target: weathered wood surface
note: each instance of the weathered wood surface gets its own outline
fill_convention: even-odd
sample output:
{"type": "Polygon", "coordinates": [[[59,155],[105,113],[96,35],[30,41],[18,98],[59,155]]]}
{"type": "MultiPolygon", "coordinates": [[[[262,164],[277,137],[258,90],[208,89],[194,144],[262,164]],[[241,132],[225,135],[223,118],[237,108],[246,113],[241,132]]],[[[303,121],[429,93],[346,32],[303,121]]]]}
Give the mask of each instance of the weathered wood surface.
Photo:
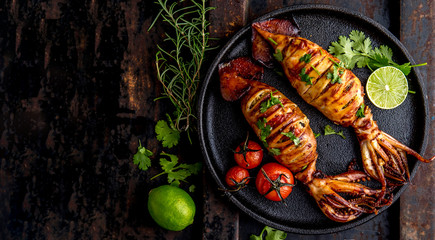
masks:
{"type": "MultiPolygon", "coordinates": [[[[148,32],[147,30],[159,9],[148,0],[120,1],[68,1],[60,0],[38,1],[11,1],[0,2],[0,121],[0,224],[0,239],[248,239],[250,234],[259,234],[264,225],[240,212],[216,190],[216,185],[204,169],[204,175],[191,180],[202,183],[193,196],[199,210],[194,224],[181,232],[172,232],[161,229],[151,219],[146,209],[147,194],[150,189],[163,183],[164,179],[149,181],[159,170],[157,158],[153,161],[154,167],[147,172],[139,171],[131,160],[139,140],[156,154],[163,149],[155,139],[154,124],[172,109],[165,101],[153,102],[162,90],[155,76],[154,57],[157,43],[161,44],[165,28],[161,23],[148,32]]],[[[377,1],[303,0],[274,1],[244,0],[210,0],[210,5],[218,7],[209,15],[211,35],[220,38],[219,45],[223,44],[239,29],[253,19],[267,12],[286,6],[311,3],[331,4],[358,11],[384,25],[403,42],[417,62],[428,62],[428,66],[418,69],[426,83],[430,104],[431,130],[426,156],[435,155],[435,103],[435,67],[433,46],[434,32],[434,1],[388,0],[377,1]]],[[[372,221],[350,230],[329,235],[309,236],[290,234],[287,239],[399,239],[434,239],[434,202],[432,190],[434,165],[422,165],[417,176],[398,202],[372,221]]],[[[197,142],[192,146],[186,144],[173,151],[181,153],[184,162],[193,162],[202,159],[197,142]]]]}

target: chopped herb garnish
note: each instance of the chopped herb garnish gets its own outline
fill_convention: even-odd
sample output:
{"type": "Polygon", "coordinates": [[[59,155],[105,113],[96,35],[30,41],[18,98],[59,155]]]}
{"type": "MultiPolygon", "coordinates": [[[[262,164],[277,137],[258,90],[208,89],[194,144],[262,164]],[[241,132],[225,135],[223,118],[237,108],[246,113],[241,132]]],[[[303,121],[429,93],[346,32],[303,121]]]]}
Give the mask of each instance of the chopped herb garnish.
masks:
{"type": "Polygon", "coordinates": [[[274,45],[278,45],[278,43],[276,41],[269,37],[268,40],[274,44],[274,45]]]}
{"type": "Polygon", "coordinates": [[[263,119],[258,120],[256,124],[260,131],[260,139],[264,144],[266,147],[268,146],[266,140],[266,138],[270,135],[272,128],[270,125],[267,125],[267,119],[265,118],[261,118],[263,119]]]}
{"type": "Polygon", "coordinates": [[[274,156],[280,155],[281,154],[280,149],[276,148],[273,148],[269,149],[269,152],[274,156]]]}
{"type": "Polygon", "coordinates": [[[278,92],[276,91],[272,92],[270,92],[270,97],[267,101],[263,102],[262,102],[260,106],[261,106],[260,111],[262,113],[266,112],[269,108],[277,104],[281,105],[281,107],[284,107],[282,103],[279,99],[279,98],[273,96],[273,93],[278,92]]]}
{"type": "Polygon", "coordinates": [[[314,133],[314,137],[316,138],[320,136],[322,134],[320,133],[314,133]]]}
{"type": "Polygon", "coordinates": [[[408,90],[408,93],[415,94],[416,94],[416,92],[411,90],[408,90]]]}
{"type": "Polygon", "coordinates": [[[273,71],[278,75],[282,77],[284,76],[284,73],[278,68],[274,68],[273,71]]]}
{"type": "Polygon", "coordinates": [[[310,65],[315,72],[320,76],[321,75],[319,71],[311,64],[310,65]]]}
{"type": "Polygon", "coordinates": [[[293,134],[295,133],[289,132],[282,132],[281,134],[285,136],[290,138],[297,147],[300,143],[300,138],[297,137],[293,134]]]}
{"type": "Polygon", "coordinates": [[[302,67],[301,72],[299,75],[301,79],[301,81],[302,81],[306,83],[306,85],[312,85],[312,83],[311,78],[313,78],[308,76],[310,75],[306,74],[306,70],[307,69],[303,68],[302,67]]]}
{"type": "Polygon", "coordinates": [[[366,117],[365,116],[364,112],[365,106],[365,105],[363,102],[362,104],[358,110],[356,114],[357,117],[360,118],[366,117]]]}
{"type": "Polygon", "coordinates": [[[308,166],[308,164],[304,166],[303,166],[301,170],[305,170],[308,166]]]}
{"type": "Polygon", "coordinates": [[[280,62],[284,61],[283,60],[283,57],[282,53],[280,49],[276,49],[276,51],[273,55],[276,60],[280,62]]]}
{"type": "Polygon", "coordinates": [[[299,60],[301,62],[309,63],[311,60],[311,56],[312,58],[311,54],[306,54],[302,56],[299,60]]]}
{"type": "Polygon", "coordinates": [[[328,135],[333,135],[333,134],[341,136],[343,139],[347,139],[346,138],[343,133],[343,131],[337,132],[333,129],[332,128],[330,125],[326,125],[324,130],[325,130],[324,134],[325,136],[328,135]]]}
{"type": "Polygon", "coordinates": [[[339,83],[340,84],[342,83],[342,79],[341,79],[340,75],[344,73],[344,70],[334,65],[333,70],[332,72],[328,72],[327,75],[327,79],[331,79],[331,84],[339,83]]]}

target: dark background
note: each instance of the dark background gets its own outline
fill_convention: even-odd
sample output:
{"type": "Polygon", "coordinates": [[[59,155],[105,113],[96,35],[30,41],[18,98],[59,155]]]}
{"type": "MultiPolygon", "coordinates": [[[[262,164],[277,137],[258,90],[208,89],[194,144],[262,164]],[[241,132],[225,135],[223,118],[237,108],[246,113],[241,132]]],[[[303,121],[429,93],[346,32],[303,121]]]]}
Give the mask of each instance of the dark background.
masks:
{"type": "MultiPolygon", "coordinates": [[[[193,195],[198,213],[193,225],[180,232],[170,232],[158,227],[151,219],[146,208],[147,194],[150,189],[164,183],[164,179],[149,180],[160,171],[157,158],[153,159],[153,167],[146,173],[133,164],[132,156],[136,151],[139,140],[155,154],[164,150],[155,138],[154,125],[172,108],[167,101],[153,101],[163,91],[156,77],[154,62],[157,44],[162,44],[163,34],[168,27],[159,22],[152,30],[146,31],[160,8],[149,1],[53,1],[7,1],[0,4],[0,131],[0,239],[246,239],[252,234],[259,234],[264,225],[240,212],[223,197],[205,168],[202,175],[189,179],[198,186],[193,195]]],[[[434,54],[432,42],[434,35],[433,1],[390,0],[374,1],[271,1],[248,0],[230,1],[213,0],[208,3],[218,8],[209,15],[211,35],[221,39],[214,44],[222,46],[236,31],[255,18],[275,9],[296,4],[317,3],[334,5],[357,11],[385,26],[406,46],[416,62],[428,62],[428,66],[419,69],[429,97],[430,121],[434,127],[434,54]]],[[[428,239],[434,238],[433,164],[422,164],[415,178],[398,202],[371,221],[353,229],[329,235],[306,236],[289,233],[288,239],[428,239]]],[[[183,138],[181,145],[169,152],[180,154],[182,161],[191,163],[203,160],[196,138],[192,146],[183,138]]],[[[425,157],[435,154],[432,126],[425,157]]],[[[210,62],[214,55],[209,54],[210,62]]]]}

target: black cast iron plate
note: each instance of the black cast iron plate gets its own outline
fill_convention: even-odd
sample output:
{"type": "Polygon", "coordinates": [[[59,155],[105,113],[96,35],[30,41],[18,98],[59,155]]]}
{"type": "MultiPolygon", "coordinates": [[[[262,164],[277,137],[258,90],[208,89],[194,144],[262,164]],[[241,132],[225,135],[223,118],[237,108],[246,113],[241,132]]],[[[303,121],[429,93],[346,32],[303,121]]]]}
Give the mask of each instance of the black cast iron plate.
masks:
{"type": "MultiPolygon", "coordinates": [[[[209,170],[220,188],[225,188],[224,177],[227,170],[236,165],[231,152],[245,137],[249,130],[251,138],[258,141],[244,118],[240,108],[240,102],[226,102],[221,97],[219,87],[218,64],[242,56],[250,56],[250,44],[251,30],[249,25],[235,34],[223,48],[212,63],[202,86],[199,101],[199,128],[201,147],[209,170]]],[[[258,193],[253,180],[249,187],[238,192],[225,192],[229,199],[243,211],[264,224],[289,232],[304,234],[323,234],[345,230],[361,224],[373,218],[375,214],[365,215],[354,221],[347,223],[338,223],[330,220],[324,216],[313,199],[305,190],[303,184],[298,184],[286,200],[287,206],[279,202],[273,202],[266,199],[258,193]]],[[[293,16],[301,30],[301,35],[327,49],[332,41],[337,41],[340,35],[348,35],[354,29],[362,31],[371,38],[374,46],[386,45],[392,48],[396,62],[414,62],[404,46],[384,27],[372,20],[357,13],[331,6],[317,5],[303,5],[277,10],[254,21],[258,21],[270,18],[286,18],[293,16]]],[[[354,158],[361,164],[361,155],[358,142],[352,129],[335,125],[318,111],[303,101],[285,78],[280,76],[272,70],[266,69],[263,81],[275,87],[297,104],[310,120],[310,125],[315,133],[322,133],[325,126],[330,125],[337,131],[343,130],[346,140],[336,135],[321,136],[317,138],[319,158],[317,168],[330,175],[345,172],[349,162],[354,158]]],[[[428,124],[426,94],[417,73],[414,69],[408,77],[410,89],[416,91],[416,94],[410,94],[402,105],[392,110],[381,110],[372,105],[366,97],[365,103],[370,106],[381,130],[391,135],[408,146],[420,152],[424,152],[427,140],[428,124]]],[[[369,69],[357,69],[353,72],[358,76],[364,85],[370,73],[369,69]]],[[[415,159],[410,157],[409,164],[412,179],[416,172],[418,164],[415,159]]],[[[406,185],[395,191],[394,202],[405,189],[406,185]]],[[[263,163],[273,161],[272,157],[266,154],[263,163]]],[[[259,168],[250,170],[251,176],[256,176],[259,168]]],[[[379,214],[387,208],[382,208],[379,214]]]]}

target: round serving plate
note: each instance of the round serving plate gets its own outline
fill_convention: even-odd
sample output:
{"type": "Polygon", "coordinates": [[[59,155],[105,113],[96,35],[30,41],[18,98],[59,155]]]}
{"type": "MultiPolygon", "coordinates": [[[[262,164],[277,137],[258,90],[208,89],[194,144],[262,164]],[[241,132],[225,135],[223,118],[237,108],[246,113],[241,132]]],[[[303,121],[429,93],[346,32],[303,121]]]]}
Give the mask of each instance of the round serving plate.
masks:
{"type": "MultiPolygon", "coordinates": [[[[245,139],[247,132],[250,132],[250,139],[259,141],[244,118],[240,108],[240,102],[227,102],[221,97],[219,84],[218,65],[238,57],[251,55],[251,29],[249,24],[236,33],[221,50],[211,65],[203,82],[198,103],[199,119],[199,134],[202,151],[209,171],[221,189],[225,189],[224,178],[227,171],[236,164],[231,150],[245,139]]],[[[304,234],[324,234],[345,230],[361,224],[373,218],[377,214],[366,214],[355,220],[347,223],[334,222],[323,215],[312,197],[307,193],[303,184],[299,183],[295,186],[290,196],[286,199],[287,205],[267,200],[257,192],[253,180],[247,188],[236,192],[224,192],[231,202],[253,218],[269,226],[289,232],[304,234]]],[[[363,31],[372,41],[373,46],[386,45],[392,48],[397,63],[414,62],[409,53],[396,37],[380,24],[358,13],[337,7],[321,5],[300,5],[281,9],[265,15],[252,22],[273,18],[294,18],[301,30],[301,36],[310,40],[327,49],[332,41],[337,41],[340,35],[348,35],[353,30],[363,31]]],[[[311,127],[315,133],[323,133],[325,125],[330,125],[337,131],[343,131],[346,140],[337,135],[322,135],[317,138],[319,157],[316,168],[329,175],[345,172],[350,161],[355,158],[361,165],[361,155],[358,142],[352,129],[335,125],[317,110],[303,101],[286,78],[279,75],[272,69],[265,69],[264,79],[262,81],[276,88],[298,105],[310,120],[311,127]]],[[[391,110],[382,110],[372,105],[366,97],[365,102],[373,111],[374,117],[381,129],[406,145],[420,152],[425,151],[428,134],[428,106],[423,84],[414,68],[409,75],[409,87],[417,94],[409,94],[403,105],[391,110]]],[[[355,69],[354,72],[364,86],[371,71],[367,69],[355,69]]],[[[413,157],[409,157],[409,167],[412,179],[417,171],[418,163],[413,157]]],[[[395,202],[408,185],[404,185],[396,190],[394,197],[395,202]]],[[[274,161],[273,157],[266,154],[262,164],[274,161]]],[[[251,176],[256,176],[260,167],[250,170],[251,176]]],[[[377,213],[380,214],[388,207],[384,207],[377,213]]]]}

